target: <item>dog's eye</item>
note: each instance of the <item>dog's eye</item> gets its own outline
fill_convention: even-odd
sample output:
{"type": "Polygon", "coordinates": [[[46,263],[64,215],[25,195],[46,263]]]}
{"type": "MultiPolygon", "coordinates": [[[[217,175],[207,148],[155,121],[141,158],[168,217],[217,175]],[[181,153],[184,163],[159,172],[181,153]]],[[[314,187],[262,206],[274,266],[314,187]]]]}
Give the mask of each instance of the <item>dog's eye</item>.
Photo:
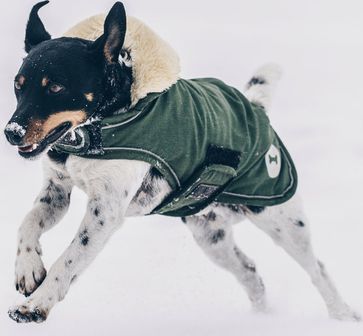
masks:
{"type": "Polygon", "coordinates": [[[14,86],[16,90],[21,90],[22,89],[22,85],[18,82],[20,81],[14,81],[14,86]]]}
{"type": "Polygon", "coordinates": [[[55,94],[57,94],[61,92],[65,89],[64,86],[63,86],[59,84],[51,84],[48,89],[50,93],[55,94]]]}

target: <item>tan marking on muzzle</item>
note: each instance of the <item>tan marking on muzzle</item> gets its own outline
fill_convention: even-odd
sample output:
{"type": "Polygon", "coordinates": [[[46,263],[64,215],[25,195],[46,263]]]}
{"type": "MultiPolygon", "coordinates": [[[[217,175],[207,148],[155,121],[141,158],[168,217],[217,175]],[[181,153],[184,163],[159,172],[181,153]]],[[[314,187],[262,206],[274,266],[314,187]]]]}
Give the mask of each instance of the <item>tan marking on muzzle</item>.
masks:
{"type": "Polygon", "coordinates": [[[92,102],[94,98],[94,94],[92,93],[87,93],[86,92],[85,97],[87,100],[87,101],[92,102]]]}
{"type": "Polygon", "coordinates": [[[62,124],[62,123],[69,122],[72,124],[72,128],[74,128],[86,121],[87,117],[86,113],[83,109],[78,111],[68,111],[58,112],[50,116],[45,120],[35,120],[30,123],[24,140],[25,144],[33,144],[38,143],[44,139],[50,132],[62,124]]]}
{"type": "Polygon", "coordinates": [[[49,81],[50,80],[46,77],[45,76],[42,80],[42,86],[45,87],[48,85],[49,81]]]}

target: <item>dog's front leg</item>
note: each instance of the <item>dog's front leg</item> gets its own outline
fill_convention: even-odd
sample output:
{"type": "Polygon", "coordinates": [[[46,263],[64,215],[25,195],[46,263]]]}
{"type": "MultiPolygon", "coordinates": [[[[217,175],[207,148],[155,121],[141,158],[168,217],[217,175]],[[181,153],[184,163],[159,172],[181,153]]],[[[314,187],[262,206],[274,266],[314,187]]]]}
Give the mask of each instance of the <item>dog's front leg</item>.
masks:
{"type": "Polygon", "coordinates": [[[37,289],[44,279],[47,274],[41,259],[41,249],[39,241],[41,235],[59,222],[68,209],[72,187],[72,183],[70,178],[64,174],[49,167],[45,167],[45,183],[40,193],[35,202],[32,210],[28,213],[18,231],[18,239],[17,256],[15,266],[15,285],[17,290],[26,296],[28,296],[37,289]]]}
{"type": "Polygon", "coordinates": [[[92,181],[93,190],[89,195],[89,199],[86,214],[78,231],[74,239],[66,250],[51,268],[47,276],[42,284],[23,304],[10,309],[9,316],[17,322],[43,322],[47,317],[49,312],[55,304],[64,298],[68,290],[70,285],[92,261],[102,249],[115,230],[121,226],[127,208],[133,196],[140,185],[141,185],[143,176],[138,179],[135,175],[125,177],[126,182],[122,184],[115,182],[119,177],[114,178],[106,184],[104,179],[100,178],[100,183],[92,181]]]}
{"type": "Polygon", "coordinates": [[[110,199],[102,199],[95,197],[88,202],[87,212],[75,238],[63,254],[50,269],[48,274],[41,286],[28,298],[25,303],[9,311],[10,317],[19,322],[41,322],[45,320],[50,310],[56,303],[64,298],[72,282],[91,262],[101,250],[114,231],[121,225],[122,219],[119,214],[120,200],[110,199]]]}

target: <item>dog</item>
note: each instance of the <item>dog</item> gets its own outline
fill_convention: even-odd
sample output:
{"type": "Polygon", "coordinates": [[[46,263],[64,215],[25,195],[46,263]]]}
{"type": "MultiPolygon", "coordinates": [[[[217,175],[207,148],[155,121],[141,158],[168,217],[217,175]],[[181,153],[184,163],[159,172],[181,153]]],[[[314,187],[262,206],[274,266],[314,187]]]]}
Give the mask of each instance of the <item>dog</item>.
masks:
{"type": "MultiPolygon", "coordinates": [[[[294,189],[289,197],[278,203],[231,202],[223,203],[223,191],[233,188],[241,155],[222,147],[209,149],[212,157],[204,170],[178,194],[184,203],[172,196],[178,188],[177,179],[164,159],[150,155],[144,160],[140,152],[128,151],[126,158],[117,159],[101,144],[102,132],[113,127],[101,122],[122,116],[121,126],[140,119],[141,108],[135,115],[128,116],[142,100],[149,99],[147,104],[154,106],[159,102],[153,94],[167,102],[164,106],[175,106],[170,92],[190,83],[180,82],[178,57],[170,46],[137,19],[126,17],[124,6],[118,1],[106,16],[101,15],[85,20],[66,33],[64,37],[52,39],[38,16],[38,10],[49,2],[44,1],[35,5],[31,11],[26,29],[25,48],[27,54],[13,84],[18,105],[15,112],[5,129],[5,135],[11,145],[17,146],[19,154],[26,159],[42,157],[44,161],[44,184],[31,211],[26,216],[19,230],[15,275],[15,288],[27,297],[23,303],[8,310],[10,318],[20,323],[45,321],[55,304],[63,300],[71,284],[94,259],[114,232],[119,228],[126,217],[156,213],[179,216],[192,233],[196,242],[213,262],[232,273],[245,289],[255,311],[266,311],[265,287],[253,261],[236,246],[232,232],[232,225],[246,218],[267,234],[280,246],[306,271],[325,302],[330,317],[343,320],[360,320],[359,315],[344,302],[330,278],[322,262],[315,257],[311,244],[308,221],[302,209],[301,202],[294,189]],[[47,273],[43,265],[39,240],[42,234],[55,226],[68,210],[73,185],[82,189],[88,196],[87,210],[75,238],[47,273]],[[91,138],[86,152],[72,152],[85,144],[85,129],[91,138]],[[210,182],[217,175],[219,180],[216,187],[209,183],[199,184],[200,178],[210,182]],[[188,203],[192,197],[194,203],[188,203]]],[[[259,70],[248,83],[244,94],[248,102],[235,90],[227,92],[243,100],[246,105],[246,117],[258,114],[260,119],[269,122],[266,115],[272,91],[279,77],[279,68],[271,65],[259,70]]],[[[271,179],[276,179],[283,169],[279,164],[282,149],[277,143],[261,156],[260,164],[266,158],[267,171],[271,179]]],[[[153,132],[154,143],[162,126],[150,125],[140,131],[147,137],[152,127],[161,126],[153,132]]],[[[212,97],[219,97],[221,90],[217,89],[212,97]]],[[[255,141],[266,136],[262,130],[255,141]]],[[[207,87],[215,89],[217,84],[213,83],[207,87]]],[[[200,85],[193,81],[193,89],[200,85]]],[[[131,133],[124,132],[129,140],[131,133]]]]}

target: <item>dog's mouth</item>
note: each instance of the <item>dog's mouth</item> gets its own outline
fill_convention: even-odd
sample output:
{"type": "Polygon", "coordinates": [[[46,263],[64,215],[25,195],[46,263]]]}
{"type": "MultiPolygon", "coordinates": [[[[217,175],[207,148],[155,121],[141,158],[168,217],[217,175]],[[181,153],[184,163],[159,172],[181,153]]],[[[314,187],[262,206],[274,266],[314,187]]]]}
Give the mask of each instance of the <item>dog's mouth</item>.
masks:
{"type": "Polygon", "coordinates": [[[40,142],[23,146],[18,146],[18,152],[22,157],[27,158],[32,158],[42,153],[47,147],[55,142],[71,129],[73,123],[69,122],[64,122],[49,132],[40,142]]]}

